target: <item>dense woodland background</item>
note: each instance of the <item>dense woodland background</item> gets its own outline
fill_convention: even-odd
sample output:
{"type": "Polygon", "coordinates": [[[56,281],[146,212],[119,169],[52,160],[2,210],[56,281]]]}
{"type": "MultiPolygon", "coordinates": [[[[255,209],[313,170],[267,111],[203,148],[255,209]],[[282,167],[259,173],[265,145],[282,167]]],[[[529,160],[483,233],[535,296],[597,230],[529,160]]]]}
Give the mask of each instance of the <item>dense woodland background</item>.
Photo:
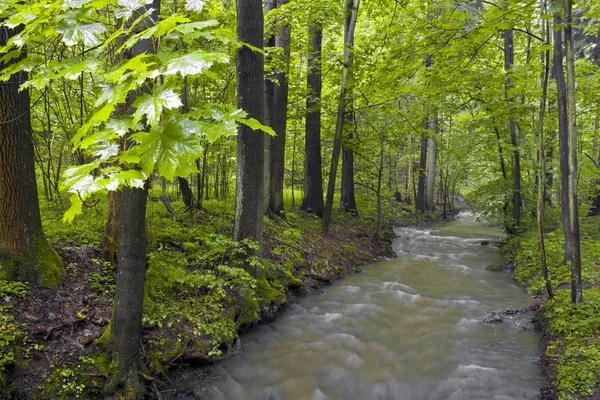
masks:
{"type": "MultiPolygon", "coordinates": [[[[4,0],[0,7],[0,292],[8,299],[1,309],[11,316],[14,298],[27,296],[28,286],[54,288],[77,275],[65,246],[89,246],[95,253],[81,256],[98,269],[88,286],[109,287],[103,306],[110,311],[110,324],[91,352],[105,354],[102,391],[136,397],[145,391],[140,376],[161,372],[181,352],[182,336],[154,336],[150,340],[159,352],[171,346],[157,371],[149,371],[140,356],[141,327],[186,326],[188,346],[209,360],[221,355],[224,344],[232,345],[239,328],[257,321],[260,308],[285,298],[290,287],[303,285],[303,258],[314,273],[315,255],[302,248],[308,231],[333,242],[343,228],[366,224],[375,243],[380,243],[396,212],[450,215],[464,202],[483,219],[513,234],[508,251],[524,267],[515,275],[534,292],[561,299],[561,311],[570,302],[596,307],[594,287],[600,277],[597,236],[600,206],[600,3],[593,1],[451,1],[209,0],[51,0],[29,1],[4,0]],[[294,248],[296,260],[269,259],[294,248]]],[[[0,373],[14,370],[16,362],[31,356],[13,349],[28,342],[22,326],[9,317],[0,321],[0,373]]],[[[554,385],[582,396],[594,393],[600,366],[599,352],[589,355],[593,373],[571,385],[572,370],[554,385]]],[[[10,387],[8,378],[2,377],[0,388],[10,387]]],[[[70,388],[78,395],[91,388],[70,388]]],[[[330,269],[328,256],[319,264],[330,269]]]]}

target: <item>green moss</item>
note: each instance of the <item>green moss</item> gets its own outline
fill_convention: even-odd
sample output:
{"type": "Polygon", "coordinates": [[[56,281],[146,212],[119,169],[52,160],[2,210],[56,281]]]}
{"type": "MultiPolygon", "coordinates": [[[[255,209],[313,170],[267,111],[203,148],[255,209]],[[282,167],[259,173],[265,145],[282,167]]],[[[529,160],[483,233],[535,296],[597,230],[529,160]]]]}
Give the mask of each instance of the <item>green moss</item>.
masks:
{"type": "Polygon", "coordinates": [[[193,254],[199,251],[199,247],[196,243],[190,242],[183,242],[182,245],[183,248],[186,253],[193,254]]]}
{"type": "Polygon", "coordinates": [[[36,241],[34,245],[24,250],[24,255],[20,256],[12,255],[5,251],[0,253],[0,279],[35,282],[39,282],[46,287],[51,288],[58,286],[66,274],[62,259],[43,237],[39,237],[36,241]]]}
{"type": "Polygon", "coordinates": [[[285,277],[287,282],[286,282],[289,287],[294,288],[300,288],[304,286],[304,282],[301,280],[293,276],[292,272],[288,269],[287,268],[284,272],[285,277]]]}
{"type": "Polygon", "coordinates": [[[285,294],[285,290],[281,284],[277,281],[273,281],[269,282],[266,278],[262,277],[256,280],[256,295],[260,304],[267,305],[272,303],[277,304],[283,304],[287,302],[287,298],[285,294]]]}
{"type": "Polygon", "coordinates": [[[94,344],[100,348],[105,349],[109,349],[112,343],[113,339],[112,332],[111,323],[109,323],[104,331],[101,336],[94,341],[94,344]]]}
{"type": "Polygon", "coordinates": [[[40,239],[39,247],[39,251],[37,259],[37,268],[39,269],[41,276],[41,283],[45,286],[51,288],[58,286],[66,274],[63,262],[59,255],[56,252],[44,239],[40,239]]]}

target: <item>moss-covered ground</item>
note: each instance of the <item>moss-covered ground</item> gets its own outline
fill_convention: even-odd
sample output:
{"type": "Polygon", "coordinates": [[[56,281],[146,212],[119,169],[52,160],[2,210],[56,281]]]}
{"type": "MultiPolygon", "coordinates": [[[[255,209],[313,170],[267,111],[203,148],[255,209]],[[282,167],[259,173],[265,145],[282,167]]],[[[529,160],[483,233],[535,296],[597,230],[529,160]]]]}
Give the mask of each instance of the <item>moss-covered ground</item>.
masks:
{"type": "Polygon", "coordinates": [[[502,248],[507,262],[514,262],[515,270],[514,276],[518,282],[526,286],[532,294],[540,296],[543,302],[539,310],[539,320],[544,340],[547,346],[542,361],[549,378],[549,383],[542,391],[542,399],[572,400],[577,399],[600,399],[600,241],[600,219],[596,217],[586,217],[581,219],[581,235],[582,265],[584,288],[584,303],[575,305],[571,304],[571,294],[570,290],[571,274],[570,266],[563,261],[563,237],[561,229],[557,229],[547,233],[546,241],[549,275],[555,295],[553,300],[547,300],[540,262],[537,236],[534,229],[520,236],[511,236],[502,248]]]}
{"type": "MultiPolygon", "coordinates": [[[[433,219],[434,215],[415,215],[410,207],[394,202],[385,202],[383,231],[380,239],[373,239],[376,217],[374,210],[363,209],[359,215],[336,214],[330,236],[323,237],[321,219],[288,206],[284,218],[279,221],[265,219],[264,249],[262,258],[246,255],[251,243],[240,244],[231,240],[234,214],[232,201],[206,201],[202,210],[185,211],[182,203],[174,200],[175,218],[168,213],[161,202],[154,199],[148,205],[148,268],[146,278],[142,349],[142,373],[150,398],[166,388],[161,378],[172,368],[189,362],[212,363],[234,354],[240,349],[239,330],[250,328],[259,321],[272,319],[297,297],[354,271],[379,257],[389,254],[393,225],[410,225],[433,219]],[[260,269],[260,277],[256,279],[246,272],[247,265],[260,269]]],[[[99,206],[87,209],[71,226],[60,222],[63,210],[55,205],[43,204],[44,228],[47,236],[65,262],[68,275],[56,289],[0,281],[0,397],[48,399],[99,398],[112,368],[102,344],[107,335],[115,286],[115,266],[101,259],[100,243],[107,211],[99,206]]]]}

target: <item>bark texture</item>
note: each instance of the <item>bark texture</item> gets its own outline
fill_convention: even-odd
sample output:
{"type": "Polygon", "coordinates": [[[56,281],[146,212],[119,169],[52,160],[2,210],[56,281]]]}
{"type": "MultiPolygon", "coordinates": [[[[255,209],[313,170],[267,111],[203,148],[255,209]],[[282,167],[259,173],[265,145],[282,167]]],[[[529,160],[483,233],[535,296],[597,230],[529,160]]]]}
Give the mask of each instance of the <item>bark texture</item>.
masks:
{"type": "MultiPolygon", "coordinates": [[[[58,285],[65,273],[61,259],[50,245],[43,234],[36,180],[34,154],[30,116],[30,98],[28,90],[19,91],[20,85],[28,80],[27,72],[21,72],[11,76],[8,82],[0,82],[0,278],[4,279],[37,282],[49,287],[58,285]]],[[[10,29],[0,26],[0,47],[5,46],[10,38],[19,33],[20,28],[10,29]]],[[[6,64],[0,63],[0,71],[27,56],[24,49],[20,56],[6,64]]]]}
{"type": "Polygon", "coordinates": [[[427,134],[423,131],[421,139],[421,145],[419,165],[418,176],[417,195],[417,211],[421,212],[425,212],[426,208],[426,178],[428,143],[428,139],[427,134]]]}
{"type": "MultiPolygon", "coordinates": [[[[427,192],[427,202],[426,207],[429,212],[433,211],[435,207],[435,184],[437,169],[437,143],[434,137],[429,140],[428,163],[428,169],[426,190],[427,192]]],[[[430,129],[433,133],[437,132],[438,128],[438,124],[437,117],[435,117],[430,124],[430,129]]]]}
{"type": "Polygon", "coordinates": [[[184,204],[188,210],[194,206],[194,196],[187,179],[180,177],[178,177],[178,182],[182,196],[184,204]]]}
{"type": "MultiPolygon", "coordinates": [[[[513,147],[512,155],[513,165],[513,214],[512,233],[516,233],[520,224],[521,206],[521,179],[520,156],[516,126],[515,122],[511,117],[509,120],[509,129],[511,144],[513,147]]],[[[505,94],[507,103],[510,108],[515,101],[510,94],[512,86],[512,81],[510,77],[510,73],[514,64],[514,46],[513,29],[504,31],[505,70],[507,74],[505,85],[505,94]]]]}
{"type": "Polygon", "coordinates": [[[321,145],[321,104],[322,82],[321,62],[322,46],[322,31],[320,27],[311,26],[309,29],[309,36],[311,48],[311,52],[308,58],[308,72],[307,76],[308,96],[306,102],[306,125],[305,132],[306,136],[305,143],[305,175],[304,173],[305,189],[304,198],[300,208],[305,211],[310,212],[323,218],[324,208],[321,145]]]}
{"type": "MultiPolygon", "coordinates": [[[[271,215],[279,215],[283,209],[283,195],[285,164],[285,151],[287,120],[288,96],[288,75],[290,55],[290,26],[284,23],[279,27],[275,40],[275,47],[283,49],[283,71],[279,71],[275,74],[276,84],[273,89],[273,100],[272,121],[271,125],[277,136],[270,138],[270,167],[269,190],[269,198],[268,213],[271,215]]],[[[277,0],[277,8],[283,6],[289,0],[277,0]]]]}
{"type": "Polygon", "coordinates": [[[569,165],[568,156],[569,152],[568,148],[569,144],[568,137],[569,133],[567,111],[567,89],[563,64],[562,18],[559,12],[554,17],[554,27],[553,42],[554,52],[554,69],[558,93],[557,98],[559,130],[559,159],[561,179],[561,204],[563,229],[565,244],[564,249],[565,257],[565,261],[571,260],[573,250],[571,230],[569,215],[569,179],[569,165]]]}
{"type": "MultiPolygon", "coordinates": [[[[264,132],[255,131],[244,125],[240,125],[238,129],[237,144],[237,160],[236,209],[234,233],[234,239],[239,241],[248,238],[255,240],[262,249],[263,226],[264,164],[264,132]]],[[[246,111],[249,117],[264,121],[264,60],[263,55],[250,49],[245,46],[238,48],[236,65],[237,71],[238,107],[246,111]]],[[[263,24],[264,18],[261,0],[237,0],[237,23],[239,40],[261,49],[263,48],[263,24]]],[[[260,271],[252,271],[256,276],[260,271]]]]}
{"type": "Polygon", "coordinates": [[[348,91],[352,62],[352,53],[354,38],[354,34],[360,0],[349,0],[347,3],[347,9],[351,9],[350,20],[346,34],[347,39],[345,43],[344,54],[344,67],[341,90],[338,105],[336,125],[329,178],[324,215],[324,234],[328,236],[330,227],[338,165],[342,144],[342,137],[345,121],[347,91],[348,91]]]}
{"type": "MultiPolygon", "coordinates": [[[[357,212],[357,208],[355,196],[354,165],[354,155],[351,142],[354,137],[355,125],[355,120],[353,100],[354,95],[353,90],[354,83],[353,70],[349,69],[348,74],[345,104],[345,111],[343,129],[344,133],[344,137],[348,141],[342,143],[343,148],[342,155],[342,167],[341,190],[340,204],[339,209],[343,212],[357,212]]],[[[348,0],[346,10],[345,39],[345,43],[349,43],[353,48],[354,44],[354,27],[356,23],[356,15],[353,2],[348,0]]]]}
{"type": "MultiPolygon", "coordinates": [[[[120,195],[120,204],[118,228],[119,249],[116,282],[116,291],[112,317],[110,325],[110,336],[112,347],[112,357],[115,368],[112,378],[108,381],[106,390],[110,394],[118,393],[127,398],[141,398],[145,390],[139,379],[140,355],[140,344],[146,263],[146,218],[147,188],[134,188],[124,187],[120,195]]],[[[135,27],[140,30],[151,27],[158,22],[160,11],[160,0],[153,0],[153,2],[138,9],[132,18],[136,18],[151,10],[147,17],[135,27]]],[[[142,54],[150,54],[156,52],[152,39],[143,39],[134,44],[129,55],[132,58],[142,54]]],[[[130,93],[127,104],[132,105],[139,93],[130,93]]],[[[144,91],[149,91],[148,85],[144,91]]]]}
{"type": "Polygon", "coordinates": [[[583,302],[583,295],[581,261],[577,184],[578,180],[577,149],[576,99],[576,85],[574,45],[572,28],[573,20],[571,0],[564,0],[565,18],[565,36],[567,59],[567,74],[568,78],[567,89],[568,133],[568,145],[569,149],[568,160],[569,167],[568,174],[568,183],[569,199],[568,206],[571,234],[571,243],[572,247],[571,262],[572,271],[571,280],[571,285],[572,303],[578,303],[583,302]]]}

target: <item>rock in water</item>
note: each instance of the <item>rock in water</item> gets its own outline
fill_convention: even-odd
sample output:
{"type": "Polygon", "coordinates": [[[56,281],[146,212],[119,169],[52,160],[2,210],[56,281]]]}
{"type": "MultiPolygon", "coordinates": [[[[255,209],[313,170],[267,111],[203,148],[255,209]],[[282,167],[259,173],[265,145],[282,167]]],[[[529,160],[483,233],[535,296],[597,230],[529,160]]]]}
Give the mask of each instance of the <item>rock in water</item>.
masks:
{"type": "Polygon", "coordinates": [[[497,263],[495,263],[488,265],[486,268],[486,270],[491,271],[498,272],[503,270],[503,266],[501,264],[497,263]]]}

